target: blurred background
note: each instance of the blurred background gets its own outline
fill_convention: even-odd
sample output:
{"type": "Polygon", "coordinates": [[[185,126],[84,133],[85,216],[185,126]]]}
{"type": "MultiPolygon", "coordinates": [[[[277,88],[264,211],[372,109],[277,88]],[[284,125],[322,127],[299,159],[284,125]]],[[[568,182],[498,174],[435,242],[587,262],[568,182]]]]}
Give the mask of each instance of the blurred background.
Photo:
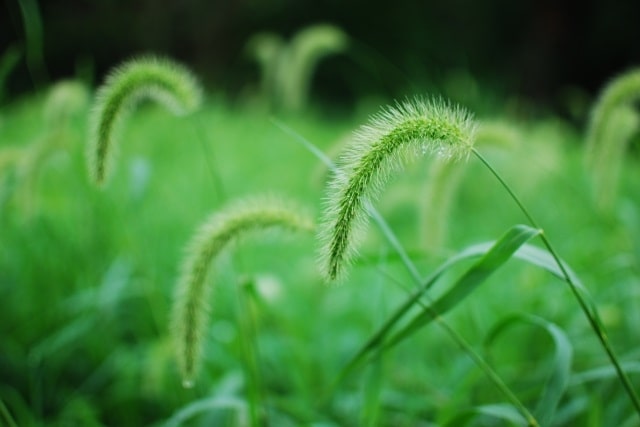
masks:
{"type": "MultiPolygon", "coordinates": [[[[475,143],[525,203],[597,302],[607,335],[640,391],[640,114],[632,99],[617,106],[590,148],[588,120],[597,95],[611,78],[640,65],[639,29],[640,2],[497,0],[483,1],[205,0],[2,0],[0,8],[0,426],[247,426],[250,411],[262,410],[276,427],[318,426],[460,426],[471,411],[502,408],[505,420],[516,410],[443,328],[427,327],[335,388],[336,379],[356,352],[407,298],[413,280],[379,230],[370,226],[345,286],[327,286],[318,273],[316,235],[251,242],[218,259],[208,278],[215,289],[201,375],[193,389],[183,389],[168,328],[175,284],[186,244],[202,220],[231,201],[253,194],[276,193],[294,197],[319,219],[330,172],[312,152],[316,148],[335,160],[350,142],[353,132],[383,105],[413,94],[440,94],[469,108],[480,123],[475,143]],[[95,90],[112,68],[144,52],[170,57],[186,65],[206,86],[204,105],[191,116],[175,117],[153,102],[140,105],[127,116],[116,136],[120,150],[111,183],[99,191],[88,177],[86,157],[95,90]]],[[[546,272],[522,262],[511,261],[446,318],[451,328],[470,342],[529,408],[547,407],[554,426],[638,426],[638,417],[589,326],[566,287],[546,272]],[[517,313],[536,314],[567,336],[563,347],[539,328],[523,323],[496,341],[496,328],[517,313]]],[[[464,248],[500,237],[508,227],[526,219],[478,160],[450,166],[429,155],[394,178],[376,205],[421,274],[426,275],[464,248]]],[[[446,273],[434,289],[439,296],[467,269],[464,262],[446,273]]],[[[486,415],[472,426],[505,425],[486,415]]]]}
{"type": "Polygon", "coordinates": [[[7,79],[8,94],[16,95],[48,81],[80,74],[86,78],[100,79],[107,69],[134,54],[145,52],[163,53],[188,63],[212,90],[238,97],[248,82],[257,80],[258,71],[255,63],[247,59],[246,44],[254,33],[269,31],[287,38],[303,28],[316,23],[330,23],[342,29],[350,38],[349,50],[329,57],[317,67],[314,84],[314,96],[321,100],[348,102],[370,93],[396,97],[422,89],[440,88],[452,71],[460,70],[500,93],[515,94],[562,109],[559,97],[570,86],[593,94],[611,77],[640,62],[640,48],[637,42],[637,20],[640,15],[640,2],[497,0],[474,2],[458,0],[417,1],[401,0],[381,2],[328,0],[320,1],[284,0],[265,1],[255,0],[212,1],[196,0],[135,1],[115,0],[76,1],[68,0],[26,1],[4,0],[0,14],[0,45],[3,51],[12,48],[23,53],[28,61],[22,61],[7,79]],[[31,26],[24,26],[24,16],[29,16],[31,26]]]}

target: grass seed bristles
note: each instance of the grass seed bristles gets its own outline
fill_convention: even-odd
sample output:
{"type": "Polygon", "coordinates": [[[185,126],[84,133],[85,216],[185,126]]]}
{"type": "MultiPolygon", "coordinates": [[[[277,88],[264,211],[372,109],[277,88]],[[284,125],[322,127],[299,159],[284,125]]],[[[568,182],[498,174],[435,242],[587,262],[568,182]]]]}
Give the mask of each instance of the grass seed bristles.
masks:
{"type": "Polygon", "coordinates": [[[187,68],[167,59],[152,57],[140,57],[126,62],[112,71],[98,91],[91,117],[88,156],[90,175],[93,182],[98,185],[104,185],[110,172],[116,143],[116,133],[120,124],[128,112],[139,102],[144,99],[151,99],[161,104],[177,115],[187,114],[198,108],[201,102],[202,92],[199,83],[187,68]]]}
{"type": "Polygon", "coordinates": [[[324,244],[321,250],[323,274],[327,280],[334,280],[340,276],[346,263],[353,257],[359,231],[366,223],[365,204],[375,198],[389,175],[409,160],[424,154],[433,153],[445,159],[456,160],[466,158],[473,148],[475,125],[469,112],[439,99],[435,100],[414,99],[386,109],[371,118],[370,122],[358,131],[352,144],[340,159],[339,166],[330,183],[320,238],[324,244]]]}
{"type": "Polygon", "coordinates": [[[181,274],[177,282],[171,322],[171,330],[176,348],[178,363],[185,387],[192,385],[197,371],[209,306],[210,286],[207,285],[207,275],[210,265],[222,251],[238,241],[252,235],[274,229],[293,231],[311,231],[314,226],[310,216],[294,204],[274,197],[258,197],[234,203],[212,215],[194,234],[188,246],[187,253],[182,263],[181,274]]]}

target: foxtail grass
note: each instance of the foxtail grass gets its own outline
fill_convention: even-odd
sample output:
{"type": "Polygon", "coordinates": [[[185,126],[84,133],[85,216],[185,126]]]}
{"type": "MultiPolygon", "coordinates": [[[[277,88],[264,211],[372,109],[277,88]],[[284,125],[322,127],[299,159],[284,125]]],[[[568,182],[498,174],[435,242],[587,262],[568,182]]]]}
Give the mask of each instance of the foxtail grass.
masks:
{"type": "Polygon", "coordinates": [[[210,304],[211,284],[206,280],[210,266],[220,254],[236,243],[248,237],[274,229],[289,231],[310,231],[313,227],[313,223],[306,212],[293,203],[273,197],[255,197],[240,201],[225,207],[211,216],[200,226],[191,239],[181,266],[181,273],[176,284],[171,321],[171,327],[179,369],[182,377],[184,387],[189,387],[193,385],[200,361],[204,335],[210,304]]]}
{"type": "Polygon", "coordinates": [[[96,95],[90,122],[90,132],[87,153],[90,177],[96,185],[101,186],[105,184],[111,172],[116,148],[118,129],[129,112],[143,99],[150,99],[162,105],[177,115],[184,115],[192,112],[199,107],[202,97],[202,91],[197,80],[187,68],[168,59],[148,56],[132,59],[115,68],[108,76],[96,95]]]}
{"type": "Polygon", "coordinates": [[[287,44],[279,35],[271,33],[259,33],[252,37],[247,44],[246,49],[248,55],[257,61],[260,67],[262,76],[262,91],[271,107],[280,108],[290,112],[297,112],[306,107],[313,74],[320,60],[327,56],[343,52],[348,46],[348,37],[343,31],[334,25],[326,24],[318,24],[304,28],[294,35],[287,44]]]}
{"type": "MultiPolygon", "coordinates": [[[[514,201],[535,230],[541,230],[536,221],[508,184],[473,145],[475,125],[469,113],[458,107],[453,107],[441,101],[413,101],[387,110],[372,119],[369,124],[360,130],[358,139],[342,158],[341,163],[329,187],[329,193],[321,237],[324,243],[321,250],[323,273],[329,281],[339,277],[355,250],[358,228],[362,228],[366,220],[366,204],[376,196],[390,174],[408,158],[420,152],[436,153],[446,158],[453,159],[465,158],[472,154],[486,167],[514,201]]],[[[603,324],[600,320],[596,306],[584,288],[580,286],[543,232],[538,232],[539,236],[573,294],[613,366],[636,411],[640,416],[640,401],[610,344],[603,324]]],[[[492,269],[481,268],[478,274],[471,272],[468,281],[470,285],[454,289],[432,305],[427,305],[424,314],[420,316],[387,344],[374,343],[374,347],[386,349],[431,320],[439,320],[439,314],[457,303],[475,287],[479,284],[478,277],[485,277],[498,263],[489,258],[492,269]]],[[[501,261],[514,255],[502,250],[497,250],[501,261]]]]}
{"type": "Polygon", "coordinates": [[[596,204],[603,211],[609,211],[614,203],[617,191],[620,166],[624,158],[623,154],[628,145],[632,135],[638,129],[639,123],[637,112],[632,110],[633,102],[640,99],[640,69],[633,69],[616,77],[605,86],[592,108],[585,137],[585,165],[592,182],[596,204]]]}
{"type": "Polygon", "coordinates": [[[334,280],[342,276],[345,266],[353,258],[360,235],[367,221],[365,205],[376,198],[390,175],[408,161],[427,153],[451,160],[465,159],[469,156],[474,139],[475,125],[467,111],[441,100],[422,100],[417,98],[384,110],[373,118],[357,132],[352,144],[338,161],[338,169],[330,182],[320,237],[323,244],[321,251],[321,262],[323,275],[328,280],[334,280]]]}

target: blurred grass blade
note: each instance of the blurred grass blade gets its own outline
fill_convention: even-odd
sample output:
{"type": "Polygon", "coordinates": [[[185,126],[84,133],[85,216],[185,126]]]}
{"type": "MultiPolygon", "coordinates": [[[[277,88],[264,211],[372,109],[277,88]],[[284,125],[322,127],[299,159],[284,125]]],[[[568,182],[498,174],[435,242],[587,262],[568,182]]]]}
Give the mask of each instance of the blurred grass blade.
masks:
{"type": "Polygon", "coordinates": [[[27,66],[35,88],[40,90],[48,81],[48,73],[45,66],[44,59],[44,50],[43,23],[38,2],[35,0],[19,0],[18,2],[22,16],[24,28],[26,45],[26,58],[27,66]]]}
{"type": "MultiPolygon", "coordinates": [[[[563,280],[566,278],[553,257],[546,249],[542,249],[538,247],[527,244],[518,249],[515,255],[518,258],[531,264],[546,270],[555,276],[563,280]]],[[[569,266],[563,261],[563,266],[571,278],[576,284],[579,287],[584,291],[585,289],[577,276],[569,266]]]]}
{"type": "Polygon", "coordinates": [[[4,419],[5,424],[6,423],[7,427],[16,427],[18,426],[11,415],[11,414],[1,398],[0,399],[0,415],[3,415],[0,419],[4,419]]]}
{"type": "Polygon", "coordinates": [[[522,426],[528,426],[528,422],[513,406],[504,404],[497,404],[493,405],[485,405],[476,407],[463,411],[446,423],[445,422],[444,427],[460,427],[468,425],[471,421],[480,416],[486,416],[505,421],[509,423],[509,425],[522,426]]]}
{"type": "Polygon", "coordinates": [[[551,425],[553,420],[556,409],[568,386],[571,373],[571,368],[573,352],[572,346],[565,332],[556,325],[537,316],[529,315],[514,315],[506,318],[493,327],[489,333],[485,341],[485,346],[490,346],[498,337],[503,332],[512,325],[519,323],[524,323],[539,327],[547,332],[554,342],[554,352],[551,373],[540,396],[541,396],[534,414],[539,421],[541,425],[551,425]]]}
{"type": "Polygon", "coordinates": [[[391,348],[421,328],[459,304],[472,292],[514,255],[518,248],[534,237],[541,234],[541,230],[524,225],[516,225],[509,230],[460,278],[456,282],[451,289],[437,300],[423,309],[409,324],[396,334],[382,347],[381,351],[391,348]]]}
{"type": "MultiPolygon", "coordinates": [[[[603,366],[579,373],[572,376],[570,386],[577,386],[585,383],[595,381],[610,380],[618,378],[616,368],[610,365],[603,366]]],[[[640,362],[629,361],[621,364],[624,371],[628,373],[640,374],[640,362]]]]}
{"type": "Polygon", "coordinates": [[[209,397],[195,401],[185,406],[174,414],[171,418],[161,425],[163,427],[177,427],[182,425],[187,421],[196,415],[214,410],[231,410],[237,412],[239,420],[238,425],[244,425],[241,420],[246,416],[246,403],[236,397],[224,396],[217,396],[215,397],[209,397]]]}
{"type": "Polygon", "coordinates": [[[22,54],[21,50],[18,46],[14,44],[7,47],[0,57],[0,102],[2,102],[4,98],[7,85],[7,81],[10,74],[15,69],[18,64],[22,54]]]}
{"type": "Polygon", "coordinates": [[[549,251],[529,245],[525,245],[516,252],[515,256],[524,261],[546,270],[567,283],[584,299],[590,314],[600,327],[604,327],[599,315],[594,301],[580,280],[570,267],[562,260],[560,260],[565,271],[563,272],[558,263],[549,251]],[[570,280],[566,280],[568,275],[570,280]]]}

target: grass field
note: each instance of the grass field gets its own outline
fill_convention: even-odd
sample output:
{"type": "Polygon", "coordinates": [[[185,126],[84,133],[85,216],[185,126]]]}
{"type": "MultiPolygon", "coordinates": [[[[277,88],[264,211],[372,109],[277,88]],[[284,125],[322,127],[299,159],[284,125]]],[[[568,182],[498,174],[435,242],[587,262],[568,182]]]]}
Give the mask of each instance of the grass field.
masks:
{"type": "MultiPolygon", "coordinates": [[[[328,109],[297,115],[274,115],[208,94],[200,111],[180,118],[146,103],[124,123],[113,179],[101,190],[89,183],[85,158],[90,99],[81,98],[62,119],[46,121],[47,95],[31,96],[12,101],[0,113],[0,424],[70,426],[212,425],[341,426],[523,425],[521,413],[439,324],[428,325],[336,382],[346,364],[416,287],[382,232],[371,223],[348,275],[340,284],[325,284],[317,265],[318,244],[315,233],[255,238],[221,255],[207,278],[213,288],[202,367],[193,388],[183,388],[168,331],[173,293],[185,247],[195,229],[209,215],[234,200],[257,194],[280,194],[298,201],[319,221],[329,170],[299,140],[307,140],[335,159],[355,129],[380,108],[380,102],[362,103],[356,111],[339,114],[328,109]]],[[[519,195],[562,257],[581,279],[596,303],[611,344],[636,389],[640,389],[640,284],[640,207],[638,158],[632,153],[624,158],[612,208],[598,209],[584,164],[584,128],[546,113],[514,114],[497,102],[477,114],[478,120],[499,121],[512,140],[477,147],[519,195]]],[[[567,285],[544,270],[512,258],[443,318],[498,375],[525,406],[554,426],[638,426],[638,415],[567,285]],[[493,326],[515,314],[534,315],[553,325],[566,341],[560,350],[545,329],[515,319],[492,340],[493,326]],[[539,406],[550,389],[558,393],[553,410],[539,406]]],[[[460,165],[458,186],[452,189],[450,205],[430,206],[427,190],[435,160],[427,155],[393,178],[375,204],[423,277],[468,245],[495,240],[512,226],[528,220],[475,157],[460,165]],[[432,209],[442,216],[437,243],[430,239],[425,221],[432,209]]],[[[429,292],[431,299],[443,294],[473,262],[465,261],[451,269],[429,292]]],[[[416,303],[410,314],[422,311],[416,303]]],[[[529,244],[542,248],[536,238],[529,244]]]]}

